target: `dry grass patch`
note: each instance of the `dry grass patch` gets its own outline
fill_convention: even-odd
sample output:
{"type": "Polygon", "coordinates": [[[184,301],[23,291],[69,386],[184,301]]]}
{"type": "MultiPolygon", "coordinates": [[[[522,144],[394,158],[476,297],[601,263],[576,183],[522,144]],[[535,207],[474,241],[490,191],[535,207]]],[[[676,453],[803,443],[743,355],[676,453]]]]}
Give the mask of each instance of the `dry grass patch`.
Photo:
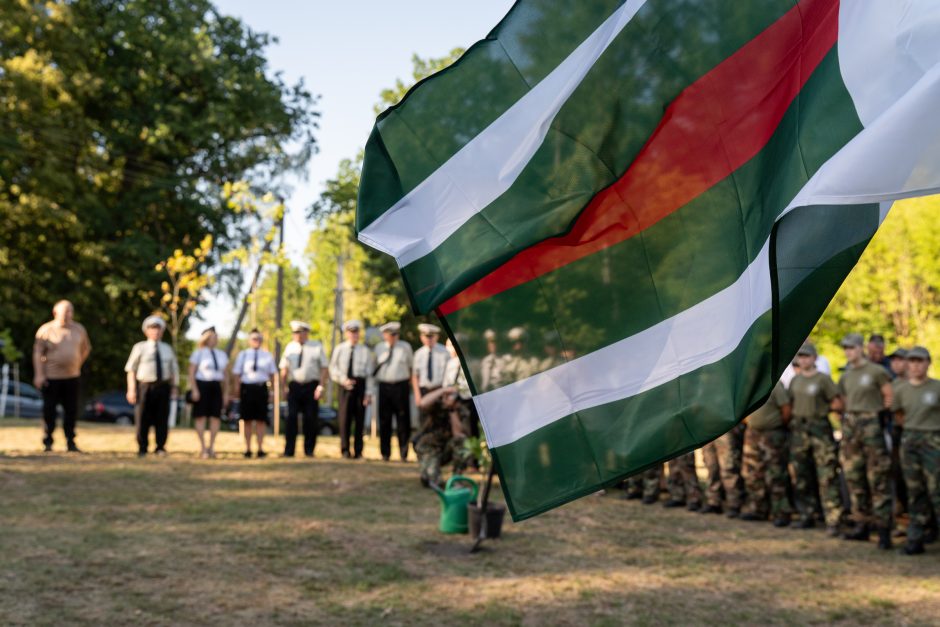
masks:
{"type": "Polygon", "coordinates": [[[587,498],[525,523],[507,526],[504,538],[471,557],[468,539],[436,532],[437,498],[418,486],[416,465],[380,462],[373,442],[367,448],[367,461],[340,460],[336,438],[322,438],[315,459],[242,460],[240,438],[228,432],[219,437],[220,460],[197,460],[195,436],[185,430],[171,433],[169,459],[136,459],[131,429],[81,424],[80,443],[88,455],[40,454],[37,423],[5,420],[0,430],[0,624],[58,625],[141,624],[435,624],[450,623],[516,625],[569,624],[935,624],[940,613],[940,545],[918,559],[878,552],[870,545],[827,539],[821,531],[799,531],[641,505],[609,496],[587,498]]]}

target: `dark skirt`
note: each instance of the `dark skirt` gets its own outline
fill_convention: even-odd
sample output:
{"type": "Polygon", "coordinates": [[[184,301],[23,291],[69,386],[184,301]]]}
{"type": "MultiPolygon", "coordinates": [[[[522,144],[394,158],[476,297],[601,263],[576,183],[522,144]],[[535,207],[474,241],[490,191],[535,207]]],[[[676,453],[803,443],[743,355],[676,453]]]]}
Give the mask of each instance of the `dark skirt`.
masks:
{"type": "Polygon", "coordinates": [[[269,424],[268,401],[268,389],[266,384],[262,383],[258,384],[242,384],[240,392],[240,406],[239,411],[241,420],[250,421],[263,421],[269,424]]]}
{"type": "Polygon", "coordinates": [[[204,381],[196,379],[196,382],[200,397],[199,401],[194,403],[192,414],[194,418],[198,418],[213,417],[217,418],[221,417],[222,407],[222,389],[221,382],[215,381],[204,381]]]}

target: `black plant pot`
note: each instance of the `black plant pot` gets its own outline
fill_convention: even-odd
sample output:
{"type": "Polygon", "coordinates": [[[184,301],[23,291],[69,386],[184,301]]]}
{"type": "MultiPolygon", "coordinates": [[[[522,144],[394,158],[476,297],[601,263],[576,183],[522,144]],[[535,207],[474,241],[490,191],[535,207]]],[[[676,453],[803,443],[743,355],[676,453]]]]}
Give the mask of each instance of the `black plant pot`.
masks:
{"type": "MultiPolygon", "coordinates": [[[[498,503],[487,503],[486,520],[486,538],[492,539],[500,537],[502,526],[506,511],[505,505],[498,503]]],[[[482,517],[480,509],[476,503],[470,503],[467,505],[468,511],[468,519],[469,533],[472,538],[479,538],[482,517]]]]}

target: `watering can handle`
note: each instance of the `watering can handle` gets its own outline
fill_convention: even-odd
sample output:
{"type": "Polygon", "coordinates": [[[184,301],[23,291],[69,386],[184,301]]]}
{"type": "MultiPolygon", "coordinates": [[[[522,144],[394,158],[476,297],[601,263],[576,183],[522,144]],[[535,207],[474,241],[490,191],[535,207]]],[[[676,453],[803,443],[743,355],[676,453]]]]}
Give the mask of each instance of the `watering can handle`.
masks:
{"type": "Polygon", "coordinates": [[[451,488],[452,484],[460,482],[469,484],[472,489],[473,494],[472,495],[471,500],[475,500],[477,497],[479,488],[477,482],[470,478],[460,475],[452,475],[445,484],[445,491],[451,488]]]}

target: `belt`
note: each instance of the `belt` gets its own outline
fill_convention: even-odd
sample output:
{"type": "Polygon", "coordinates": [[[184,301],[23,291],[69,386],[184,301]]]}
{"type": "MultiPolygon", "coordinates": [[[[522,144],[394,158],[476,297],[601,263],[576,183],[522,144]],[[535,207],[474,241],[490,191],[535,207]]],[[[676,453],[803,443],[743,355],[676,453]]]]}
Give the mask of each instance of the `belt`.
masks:
{"type": "Polygon", "coordinates": [[[249,383],[243,382],[241,387],[267,387],[267,382],[249,383]]]}
{"type": "Polygon", "coordinates": [[[845,414],[852,417],[866,419],[879,417],[877,412],[864,411],[864,412],[850,411],[846,411],[845,414]]]}
{"type": "Polygon", "coordinates": [[[294,381],[290,381],[289,385],[293,385],[295,384],[299,386],[304,386],[312,384],[319,384],[319,380],[302,381],[292,380],[294,381]]]}

